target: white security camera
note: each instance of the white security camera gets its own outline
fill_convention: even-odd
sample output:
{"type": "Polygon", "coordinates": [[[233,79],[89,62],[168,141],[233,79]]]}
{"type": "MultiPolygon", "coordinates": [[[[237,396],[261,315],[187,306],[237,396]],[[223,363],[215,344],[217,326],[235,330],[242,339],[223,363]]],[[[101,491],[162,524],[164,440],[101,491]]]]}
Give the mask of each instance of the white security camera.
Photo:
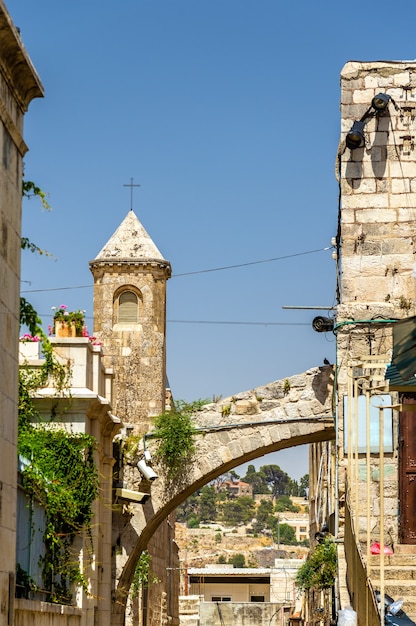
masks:
{"type": "Polygon", "coordinates": [[[137,463],[137,466],[139,470],[145,479],[149,481],[153,481],[158,478],[158,476],[150,466],[146,464],[146,462],[144,458],[137,463]]]}
{"type": "Polygon", "coordinates": [[[145,450],[144,453],[144,459],[147,463],[151,463],[152,459],[151,454],[149,450],[145,450]]]}

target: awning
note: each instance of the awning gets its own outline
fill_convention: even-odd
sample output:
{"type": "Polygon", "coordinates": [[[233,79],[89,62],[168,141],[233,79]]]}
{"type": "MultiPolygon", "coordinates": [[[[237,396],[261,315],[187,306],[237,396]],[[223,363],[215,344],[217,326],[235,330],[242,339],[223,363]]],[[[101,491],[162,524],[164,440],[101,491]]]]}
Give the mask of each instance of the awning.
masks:
{"type": "Polygon", "coordinates": [[[390,372],[400,377],[403,385],[408,384],[413,384],[413,380],[416,374],[416,316],[396,321],[393,326],[393,347],[392,364],[387,368],[386,379],[390,368],[396,368],[390,372]]]}

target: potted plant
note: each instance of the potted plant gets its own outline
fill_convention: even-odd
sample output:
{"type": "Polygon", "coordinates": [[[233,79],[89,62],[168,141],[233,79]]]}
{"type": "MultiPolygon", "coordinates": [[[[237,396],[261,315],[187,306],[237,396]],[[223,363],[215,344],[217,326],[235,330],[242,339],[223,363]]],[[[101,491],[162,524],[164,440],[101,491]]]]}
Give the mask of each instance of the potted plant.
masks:
{"type": "Polygon", "coordinates": [[[53,319],[55,335],[58,337],[82,337],[85,324],[85,310],[69,311],[67,305],[62,304],[58,307],[51,307],[55,311],[53,319]]]}

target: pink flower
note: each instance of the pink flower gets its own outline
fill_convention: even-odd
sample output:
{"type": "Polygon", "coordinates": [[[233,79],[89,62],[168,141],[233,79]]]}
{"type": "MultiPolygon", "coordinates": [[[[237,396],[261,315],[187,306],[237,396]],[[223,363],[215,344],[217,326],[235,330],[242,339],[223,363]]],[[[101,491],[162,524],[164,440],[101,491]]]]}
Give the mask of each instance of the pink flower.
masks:
{"type": "Polygon", "coordinates": [[[102,342],[95,337],[94,336],[90,336],[89,339],[92,344],[92,345],[96,345],[98,346],[102,345],[102,342]]]}
{"type": "Polygon", "coordinates": [[[60,309],[67,309],[68,307],[67,305],[63,304],[61,304],[60,307],[60,309]]]}
{"type": "Polygon", "coordinates": [[[18,339],[21,341],[26,342],[40,342],[40,338],[38,336],[34,336],[30,335],[32,334],[26,333],[18,339]]]}

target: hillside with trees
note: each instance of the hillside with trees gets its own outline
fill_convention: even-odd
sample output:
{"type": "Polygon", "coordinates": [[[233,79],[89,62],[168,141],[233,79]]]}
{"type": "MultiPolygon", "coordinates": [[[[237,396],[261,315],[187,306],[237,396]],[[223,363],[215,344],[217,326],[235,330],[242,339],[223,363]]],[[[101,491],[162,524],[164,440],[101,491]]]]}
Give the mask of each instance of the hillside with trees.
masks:
{"type": "Polygon", "coordinates": [[[245,474],[242,478],[233,471],[221,476],[192,495],[176,510],[178,543],[182,551],[187,552],[182,556],[184,560],[193,559],[193,565],[201,566],[209,562],[228,563],[238,567],[257,566],[262,559],[258,557],[261,551],[275,549],[277,557],[298,555],[306,550],[309,543],[306,535],[300,542],[296,537],[295,523],[287,518],[305,519],[304,525],[308,526],[308,511],[307,492],[309,481],[308,475],[303,476],[299,482],[292,479],[277,465],[265,465],[256,470],[254,465],[249,465],[245,474]]]}

